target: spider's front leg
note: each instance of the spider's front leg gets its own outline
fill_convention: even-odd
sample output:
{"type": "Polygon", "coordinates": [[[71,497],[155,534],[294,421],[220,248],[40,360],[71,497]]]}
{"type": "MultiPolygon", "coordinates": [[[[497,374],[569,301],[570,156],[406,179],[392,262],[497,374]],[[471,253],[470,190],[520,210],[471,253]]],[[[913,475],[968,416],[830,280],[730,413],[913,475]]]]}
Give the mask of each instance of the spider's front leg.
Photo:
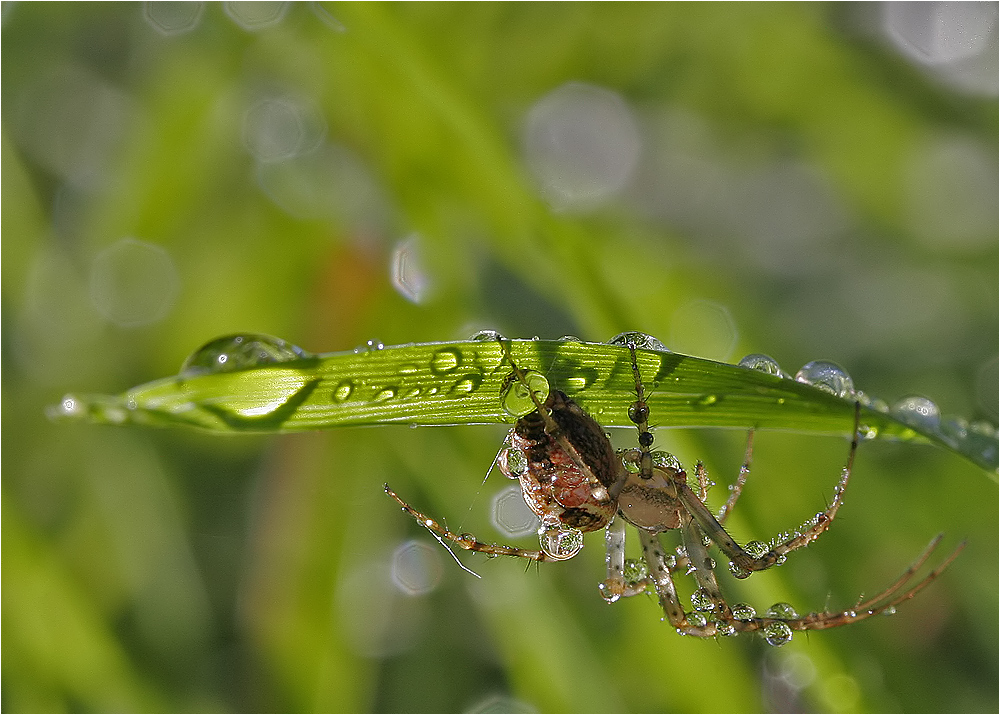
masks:
{"type": "Polygon", "coordinates": [[[479,541],[474,535],[466,533],[456,534],[440,524],[435,520],[416,510],[398,496],[386,483],[384,489],[386,494],[393,498],[401,507],[443,544],[447,540],[466,550],[479,552],[491,557],[500,556],[509,556],[541,562],[561,561],[573,557],[579,550],[578,546],[566,544],[554,544],[552,552],[541,550],[530,550],[498,544],[489,544],[479,541]]]}

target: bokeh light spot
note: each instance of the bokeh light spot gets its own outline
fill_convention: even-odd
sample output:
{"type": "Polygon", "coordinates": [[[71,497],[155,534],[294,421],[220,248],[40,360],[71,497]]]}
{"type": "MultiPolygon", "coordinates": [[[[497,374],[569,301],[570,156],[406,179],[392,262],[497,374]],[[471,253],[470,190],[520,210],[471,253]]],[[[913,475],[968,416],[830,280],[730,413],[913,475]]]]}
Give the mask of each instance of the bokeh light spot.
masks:
{"type": "Polygon", "coordinates": [[[499,533],[509,538],[517,538],[536,533],[540,523],[539,519],[528,507],[524,500],[520,486],[516,484],[510,484],[495,495],[492,499],[490,517],[492,524],[499,533]]]}
{"type": "Polygon", "coordinates": [[[556,209],[565,210],[590,208],[620,193],[631,177],[640,153],[639,133],[630,108],[618,94],[600,87],[574,82],[562,86],[540,99],[532,108],[527,116],[526,137],[527,160],[544,196],[556,209]]]}
{"type": "Polygon", "coordinates": [[[262,0],[258,2],[252,1],[237,1],[224,2],[224,7],[226,14],[243,29],[249,31],[257,31],[268,28],[281,22],[288,8],[289,2],[273,2],[262,0]]]}
{"type": "Polygon", "coordinates": [[[122,327],[137,327],[154,323],[164,318],[173,306],[179,289],[179,279],[173,260],[166,250],[158,246],[131,238],[124,238],[98,253],[93,262],[90,278],[90,295],[95,308],[109,321],[122,327]]]}
{"type": "Polygon", "coordinates": [[[427,276],[423,269],[420,254],[420,237],[414,234],[399,242],[393,252],[391,263],[391,272],[392,282],[397,292],[411,302],[418,304],[425,298],[429,283],[427,276]]]}
{"type": "Polygon", "coordinates": [[[439,551],[426,543],[412,540],[404,543],[393,554],[391,570],[392,580],[399,591],[410,596],[426,595],[436,588],[442,576],[443,568],[439,551]]]}
{"type": "Polygon", "coordinates": [[[156,31],[166,36],[181,34],[193,30],[200,22],[204,8],[204,3],[195,1],[189,2],[181,2],[169,0],[162,1],[148,1],[144,3],[144,15],[147,21],[156,31]]]}

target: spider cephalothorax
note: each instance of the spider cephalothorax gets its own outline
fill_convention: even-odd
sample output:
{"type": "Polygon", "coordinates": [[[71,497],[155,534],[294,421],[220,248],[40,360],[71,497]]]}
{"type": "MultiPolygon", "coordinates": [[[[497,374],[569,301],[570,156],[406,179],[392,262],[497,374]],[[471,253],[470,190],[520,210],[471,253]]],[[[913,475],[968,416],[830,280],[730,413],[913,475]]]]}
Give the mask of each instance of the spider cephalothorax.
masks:
{"type": "Polygon", "coordinates": [[[439,539],[447,539],[468,550],[525,558],[540,562],[570,559],[583,547],[582,533],[606,528],[607,576],[598,587],[608,603],[653,589],[671,625],[681,634],[707,637],[760,630],[771,645],[788,643],[795,630],[817,630],[840,626],[890,611],[931,583],[959,553],[964,544],[913,587],[906,587],[940,541],[940,534],[896,581],[872,598],[860,600],[849,610],[814,612],[800,617],[788,603],[773,604],[761,617],[748,604],[729,604],[721,593],[708,547],[713,543],[728,560],[731,572],[740,579],[784,561],[787,554],[810,543],[830,527],[843,501],[858,445],[860,407],[856,404],[853,437],[847,459],[830,505],[798,528],[767,545],[753,540],[740,547],[723,526],[736,503],[750,471],[753,437],[751,430],[743,466],[725,504],[715,516],[706,505],[709,481],[701,462],[694,467],[695,490],[679,460],[666,453],[652,451],[654,437],[648,426],[649,411],[634,344],[628,342],[637,398],[629,408],[629,417],[638,430],[638,448],[616,451],[602,426],[560,390],[540,391],[537,386],[548,384],[540,375],[520,369],[505,351],[513,371],[505,387],[520,387],[535,408],[518,418],[497,461],[503,474],[519,480],[526,504],[540,517],[540,551],[483,543],[470,534],[455,534],[405,503],[386,485],[386,492],[439,539]],[[637,528],[643,552],[643,562],[626,573],[625,522],[637,528]],[[692,610],[683,609],[672,580],[676,574],[693,576],[698,586],[691,598],[692,610]],[[679,530],[682,542],[671,555],[661,544],[659,534],[679,530]]]}

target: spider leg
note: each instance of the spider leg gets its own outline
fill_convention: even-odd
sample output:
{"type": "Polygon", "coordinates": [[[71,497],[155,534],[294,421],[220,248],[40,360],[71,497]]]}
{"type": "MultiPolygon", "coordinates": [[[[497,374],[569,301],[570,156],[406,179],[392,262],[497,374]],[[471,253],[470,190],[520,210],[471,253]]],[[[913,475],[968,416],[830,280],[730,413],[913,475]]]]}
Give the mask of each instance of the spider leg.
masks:
{"type": "Polygon", "coordinates": [[[383,490],[391,497],[409,514],[421,525],[437,537],[453,542],[462,549],[484,553],[491,557],[500,556],[509,556],[527,559],[538,562],[550,562],[562,560],[542,550],[530,550],[498,544],[488,544],[477,540],[475,536],[467,533],[457,534],[449,530],[433,519],[418,511],[401,499],[386,483],[383,490]]]}
{"type": "Polygon", "coordinates": [[[826,510],[819,513],[796,530],[793,535],[763,553],[751,555],[737,544],[691,489],[684,484],[677,483],[678,495],[686,508],[702,529],[731,560],[732,572],[739,578],[745,578],[755,571],[763,570],[784,561],[787,553],[807,545],[829,528],[843,502],[843,497],[852,471],[859,439],[860,403],[855,403],[854,431],[847,462],[843,469],[841,478],[834,490],[834,498],[826,510]]]}
{"type": "Polygon", "coordinates": [[[639,529],[643,553],[650,573],[650,577],[656,589],[660,604],[664,611],[667,619],[679,634],[701,637],[711,637],[717,634],[716,624],[702,617],[700,623],[688,617],[680,604],[671,576],[671,571],[666,562],[666,555],[657,535],[643,529],[639,529]]]}
{"type": "Polygon", "coordinates": [[[715,562],[709,555],[707,547],[702,538],[702,533],[694,519],[688,519],[683,528],[682,535],[685,551],[690,563],[689,570],[693,575],[700,588],[698,592],[692,597],[692,604],[698,611],[710,611],[723,619],[728,619],[732,617],[730,609],[721,592],[714,573],[715,562]]]}
{"type": "Polygon", "coordinates": [[[651,582],[648,577],[632,582],[625,579],[625,521],[616,517],[606,528],[605,536],[606,542],[606,553],[607,579],[599,585],[602,596],[609,603],[613,603],[623,597],[630,597],[645,592],[646,588],[651,582]]]}
{"type": "Polygon", "coordinates": [[[831,612],[811,613],[801,617],[787,618],[756,618],[744,620],[733,620],[731,623],[734,629],[740,632],[763,630],[776,623],[784,623],[791,631],[822,630],[850,624],[884,613],[893,614],[896,606],[912,598],[938,578],[966,546],[965,542],[961,543],[944,561],[909,590],[902,591],[912,579],[941,541],[942,535],[938,535],[897,580],[874,597],[859,602],[851,609],[839,612],[831,612]]]}
{"type": "Polygon", "coordinates": [[[730,491],[728,499],[719,512],[717,518],[720,524],[724,524],[728,518],[741,494],[743,488],[750,473],[752,458],[754,433],[754,429],[750,429],[748,434],[744,460],[737,479],[735,483],[730,486],[730,491]]]}

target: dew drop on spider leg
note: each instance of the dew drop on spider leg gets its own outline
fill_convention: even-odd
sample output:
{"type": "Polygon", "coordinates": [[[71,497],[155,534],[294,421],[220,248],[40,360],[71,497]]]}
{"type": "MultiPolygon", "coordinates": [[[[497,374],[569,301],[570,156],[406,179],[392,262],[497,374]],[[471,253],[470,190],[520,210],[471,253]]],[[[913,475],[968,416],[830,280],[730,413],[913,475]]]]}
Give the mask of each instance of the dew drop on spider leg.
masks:
{"type": "Polygon", "coordinates": [[[769,607],[765,613],[765,617],[768,618],[794,619],[798,617],[798,615],[794,608],[789,604],[785,602],[778,602],[769,607]]]}
{"type": "Polygon", "coordinates": [[[704,614],[696,612],[690,612],[685,614],[685,617],[689,625],[697,628],[706,627],[708,620],[704,614]]]}
{"type": "Polygon", "coordinates": [[[706,588],[699,588],[692,594],[691,599],[692,607],[697,611],[704,612],[713,611],[715,608],[715,603],[706,588]]]}
{"type": "Polygon", "coordinates": [[[484,329],[477,332],[469,338],[471,341],[484,342],[493,342],[505,339],[498,331],[488,329],[484,329]]]}
{"type": "Polygon", "coordinates": [[[583,533],[579,530],[559,524],[548,526],[544,526],[539,529],[539,537],[542,550],[556,560],[563,560],[571,558],[577,554],[583,548],[583,533]]]}
{"type": "Polygon", "coordinates": [[[544,403],[549,394],[550,386],[544,375],[536,371],[530,370],[524,372],[524,382],[515,378],[501,391],[501,402],[505,411],[513,417],[521,417],[535,410],[537,406],[532,397],[532,393],[539,403],[544,403]]]}
{"type": "Polygon", "coordinates": [[[749,620],[756,617],[756,612],[754,608],[748,604],[744,603],[737,603],[732,606],[731,610],[734,617],[740,620],[749,620]]]}
{"type": "Polygon", "coordinates": [[[793,633],[790,627],[782,622],[778,621],[767,624],[762,630],[765,640],[769,645],[777,647],[783,646],[792,640],[793,633]]]}

